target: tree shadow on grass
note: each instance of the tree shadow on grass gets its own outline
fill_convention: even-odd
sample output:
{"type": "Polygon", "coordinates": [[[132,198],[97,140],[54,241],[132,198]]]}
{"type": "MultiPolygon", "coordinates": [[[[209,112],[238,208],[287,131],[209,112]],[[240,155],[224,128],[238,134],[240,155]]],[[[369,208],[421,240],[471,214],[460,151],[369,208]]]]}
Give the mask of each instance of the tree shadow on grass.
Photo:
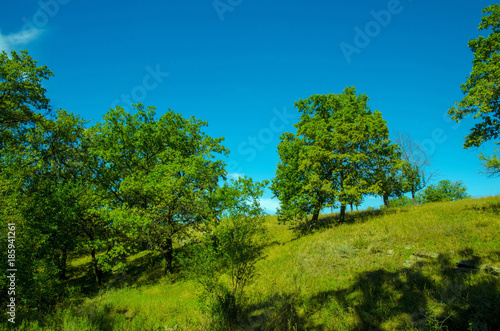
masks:
{"type": "Polygon", "coordinates": [[[483,274],[471,283],[471,273],[480,271],[471,270],[466,272],[453,267],[449,259],[441,255],[438,261],[426,262],[421,262],[416,266],[409,268],[403,268],[393,272],[382,269],[365,272],[358,275],[353,285],[344,289],[321,292],[311,298],[308,302],[313,311],[319,311],[332,300],[336,301],[344,311],[354,312],[357,323],[351,326],[351,330],[381,330],[388,327],[383,323],[391,323],[391,328],[445,329],[454,330],[493,330],[500,325],[500,283],[494,276],[483,274]],[[430,267],[433,271],[431,276],[426,272],[430,267]]]}
{"type": "Polygon", "coordinates": [[[479,206],[473,205],[470,209],[477,212],[489,212],[495,214],[500,214],[500,203],[489,203],[489,204],[481,206],[479,206]]]}
{"type": "Polygon", "coordinates": [[[304,236],[316,232],[332,228],[345,224],[350,224],[363,223],[380,216],[393,214],[402,212],[403,214],[409,211],[403,208],[391,208],[389,209],[381,209],[357,211],[346,212],[345,219],[341,222],[339,213],[329,214],[321,216],[314,224],[309,220],[305,220],[300,222],[291,228],[300,236],[304,236]]]}
{"type": "MultiPolygon", "coordinates": [[[[103,272],[102,281],[102,285],[98,286],[95,277],[91,261],[76,266],[68,265],[68,279],[64,285],[75,289],[86,297],[91,298],[97,295],[101,289],[120,288],[134,286],[154,285],[167,275],[164,274],[163,257],[159,254],[153,251],[146,251],[143,255],[127,261],[125,266],[122,270],[115,272],[109,271],[103,272]]],[[[182,266],[180,261],[176,259],[174,265],[174,269],[173,273],[169,275],[171,281],[175,281],[184,277],[181,272],[182,266]]],[[[184,248],[174,248],[174,256],[179,256],[183,252],[184,248]]]]}
{"type": "MultiPolygon", "coordinates": [[[[304,330],[307,323],[306,316],[299,314],[298,309],[301,299],[297,293],[278,294],[276,293],[267,298],[267,299],[246,307],[246,314],[250,316],[245,327],[248,330],[277,330],[282,331],[293,330],[297,331],[304,330]]],[[[307,330],[312,331],[319,331],[324,330],[322,326],[307,325],[307,330]]]]}

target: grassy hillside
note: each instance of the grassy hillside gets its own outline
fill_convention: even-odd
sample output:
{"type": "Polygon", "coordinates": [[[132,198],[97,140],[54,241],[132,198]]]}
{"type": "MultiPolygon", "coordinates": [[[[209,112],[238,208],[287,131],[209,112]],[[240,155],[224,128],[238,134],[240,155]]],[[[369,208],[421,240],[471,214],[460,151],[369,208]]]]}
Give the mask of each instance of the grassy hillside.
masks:
{"type": "MultiPolygon", "coordinates": [[[[345,224],[337,224],[336,215],[323,215],[320,228],[308,233],[279,224],[275,217],[267,217],[266,224],[268,235],[264,255],[257,265],[258,276],[247,288],[248,301],[246,305],[248,320],[241,323],[247,329],[251,329],[345,330],[369,329],[378,330],[411,329],[420,330],[495,330],[500,325],[500,196],[385,210],[350,213],[345,224]]],[[[90,266],[85,258],[73,259],[71,273],[75,299],[67,301],[54,311],[54,315],[47,317],[40,316],[38,322],[25,323],[24,329],[73,330],[206,330],[207,318],[198,300],[199,288],[189,274],[181,272],[169,277],[161,277],[161,263],[153,263],[157,257],[144,253],[131,257],[135,265],[125,272],[107,276],[107,290],[96,291],[84,270],[90,266]]]]}

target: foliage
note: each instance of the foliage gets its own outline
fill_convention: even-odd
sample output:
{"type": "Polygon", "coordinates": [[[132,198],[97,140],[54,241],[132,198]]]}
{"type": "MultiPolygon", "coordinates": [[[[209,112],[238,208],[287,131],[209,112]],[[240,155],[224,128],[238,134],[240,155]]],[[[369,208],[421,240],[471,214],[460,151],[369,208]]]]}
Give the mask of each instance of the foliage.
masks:
{"type": "Polygon", "coordinates": [[[470,196],[466,193],[467,189],[460,180],[453,183],[448,180],[441,180],[438,184],[434,185],[429,185],[426,189],[422,191],[418,194],[417,198],[420,203],[436,202],[445,201],[453,201],[467,198],[470,196]]]}
{"type": "Polygon", "coordinates": [[[5,141],[12,138],[12,131],[23,125],[32,125],[40,122],[43,118],[42,114],[36,111],[50,111],[49,100],[45,95],[46,91],[40,83],[54,74],[44,66],[37,67],[37,61],[33,60],[26,51],[16,52],[12,50],[10,59],[6,51],[0,52],[0,148],[2,148],[5,141]]]}
{"type": "Polygon", "coordinates": [[[9,222],[15,222],[19,235],[17,241],[22,242],[17,249],[19,269],[23,271],[21,278],[26,278],[27,287],[23,289],[20,281],[20,293],[26,309],[32,308],[45,309],[63,292],[59,280],[66,280],[67,259],[70,252],[85,243],[82,233],[87,230],[83,227],[82,221],[92,204],[92,195],[88,181],[89,171],[82,161],[86,155],[80,147],[84,136],[84,121],[77,117],[60,109],[54,119],[41,119],[36,127],[25,130],[14,130],[12,138],[4,146],[4,152],[0,157],[3,167],[0,177],[7,184],[1,192],[7,204],[1,217],[9,222]]]}
{"type": "MultiPolygon", "coordinates": [[[[353,213],[353,221],[297,238],[292,230],[278,222],[276,217],[266,217],[263,223],[268,233],[262,259],[256,265],[256,276],[245,290],[248,300],[244,310],[249,317],[248,329],[263,330],[298,325],[297,330],[346,330],[363,329],[396,330],[424,330],[430,320],[448,330],[495,329],[500,322],[500,286],[497,276],[484,267],[470,271],[458,271],[456,261],[474,259],[481,264],[499,267],[498,240],[500,233],[500,197],[483,198],[421,205],[398,211],[388,211],[367,217],[361,213],[353,213]],[[425,252],[437,252],[438,258],[419,257],[413,266],[404,266],[416,254],[424,256],[425,252]],[[297,285],[301,290],[289,297],[297,285]]],[[[201,313],[196,293],[200,290],[198,283],[189,277],[173,283],[165,280],[152,284],[109,289],[89,298],[66,313],[67,304],[63,304],[38,318],[38,327],[33,326],[36,318],[33,314],[25,318],[26,330],[159,330],[207,330],[211,317],[201,313]]],[[[75,268],[71,272],[72,281],[85,282],[80,276],[87,266],[73,264],[75,268]]],[[[140,267],[147,274],[147,260],[140,267]]]]}
{"type": "Polygon", "coordinates": [[[395,208],[413,205],[415,204],[415,201],[412,199],[408,197],[403,195],[403,196],[394,199],[390,199],[388,202],[388,203],[387,207],[391,208],[395,208]]]}
{"type": "Polygon", "coordinates": [[[367,107],[368,98],[365,94],[357,95],[354,87],[348,87],[340,94],[314,95],[307,99],[296,102],[295,106],[301,114],[299,121],[295,126],[298,134],[286,133],[282,135],[278,151],[281,160],[271,187],[275,196],[280,200],[280,216],[286,220],[312,213],[312,224],[316,222],[320,211],[326,207],[334,206],[338,202],[341,207],[341,220],[344,219],[346,205],[361,200],[364,194],[375,194],[392,195],[396,189],[389,185],[394,162],[397,158],[395,148],[390,145],[386,123],[378,111],[372,112],[367,107]]]}
{"type": "Polygon", "coordinates": [[[202,299],[212,319],[212,327],[218,330],[233,330],[243,318],[244,306],[244,289],[252,280],[255,276],[255,267],[262,254],[262,241],[265,234],[262,224],[263,212],[258,203],[258,197],[262,194],[265,183],[255,183],[247,177],[236,180],[232,180],[230,184],[226,184],[219,189],[219,196],[224,196],[225,207],[220,220],[216,220],[211,225],[211,230],[206,233],[201,243],[195,247],[192,265],[193,273],[203,288],[202,299]],[[225,274],[230,280],[224,281],[225,274]]]}
{"type": "Polygon", "coordinates": [[[389,198],[400,197],[410,189],[409,179],[405,170],[409,164],[402,160],[400,148],[397,144],[392,144],[389,140],[385,140],[373,150],[372,159],[370,163],[371,174],[369,176],[370,181],[377,186],[375,193],[383,197],[384,207],[388,207],[389,198]]]}
{"type": "Polygon", "coordinates": [[[280,202],[280,206],[278,212],[281,220],[285,222],[297,219],[304,219],[309,214],[313,213],[316,202],[320,199],[320,190],[306,190],[304,185],[309,181],[310,173],[300,169],[300,160],[299,156],[304,145],[304,141],[290,132],[286,132],[281,135],[278,147],[278,153],[281,161],[277,166],[276,175],[271,184],[271,189],[280,202]]]}
{"type": "Polygon", "coordinates": [[[159,251],[166,260],[166,272],[173,272],[173,243],[175,236],[185,233],[189,226],[209,219],[211,215],[210,204],[211,195],[217,187],[219,179],[225,175],[224,164],[221,160],[214,160],[216,153],[227,154],[227,150],[220,144],[223,138],[213,139],[200,130],[207,124],[194,118],[186,119],[170,110],[156,120],[154,107],[144,108],[143,104],[136,104],[136,114],[127,113],[120,107],[111,110],[104,116],[104,123],[97,125],[91,129],[91,152],[97,159],[96,171],[98,184],[105,197],[107,208],[101,211],[109,217],[124,236],[123,242],[114,248],[119,249],[125,254],[133,247],[129,244],[140,241],[147,241],[152,248],[159,251]]]}
{"type": "Polygon", "coordinates": [[[490,156],[486,156],[482,153],[479,154],[479,157],[482,162],[483,167],[484,169],[484,173],[490,177],[496,177],[500,176],[500,149],[496,150],[495,149],[496,154],[490,156]]]}
{"type": "MultiPolygon", "coordinates": [[[[447,112],[458,122],[468,115],[472,115],[476,119],[480,119],[465,138],[464,148],[478,147],[486,141],[498,138],[500,133],[500,67],[499,63],[500,57],[500,4],[493,4],[483,9],[483,16],[478,30],[491,30],[487,37],[480,36],[475,39],[470,40],[468,45],[474,55],[472,70],[465,84],[461,84],[461,89],[465,97],[447,112]]],[[[487,169],[492,169],[493,174],[498,174],[499,168],[498,155],[488,157],[481,154],[481,158],[487,169]]]]}
{"type": "MultiPolygon", "coordinates": [[[[500,290],[496,277],[499,198],[445,203],[372,213],[350,213],[347,222],[309,236],[296,237],[272,217],[265,218],[258,200],[268,182],[257,183],[247,177],[227,182],[225,164],[218,158],[227,154],[222,138],[214,139],[202,132],[205,122],[169,111],[157,118],[154,108],[137,104],[133,115],[119,107],[108,112],[103,122],[89,129],[84,120],[62,109],[48,119],[37,112],[51,110],[40,81],[53,74],[27,56],[27,52],[13,53],[11,60],[2,52],[0,71],[0,146],[0,223],[16,223],[16,269],[17,316],[26,317],[20,329],[83,330],[164,329],[181,324],[187,329],[205,329],[204,316],[212,329],[233,330],[242,327],[287,330],[300,329],[415,329],[424,326],[456,329],[491,328],[499,324],[500,308],[497,300],[500,290]],[[125,275],[134,253],[147,248],[166,259],[166,271],[173,272],[174,248],[190,254],[191,278],[166,278],[144,287],[131,275],[125,275]],[[131,278],[132,287],[110,289],[118,283],[106,283],[110,288],[72,307],[65,299],[68,283],[87,290],[89,265],[100,285],[105,271],[110,279],[131,278]],[[466,275],[454,271],[456,258],[474,260],[487,266],[466,275]],[[200,284],[206,315],[199,314],[195,297],[200,284]],[[289,293],[291,281],[304,291],[276,297],[275,293],[289,293]],[[423,256],[415,265],[407,266],[409,256],[423,256]],[[74,262],[83,251],[89,264],[74,262]],[[436,255],[435,261],[423,260],[436,255]]],[[[381,113],[368,110],[366,95],[358,95],[353,87],[338,95],[314,95],[295,104],[302,114],[295,133],[283,133],[278,150],[281,160],[271,187],[281,203],[280,217],[286,221],[311,215],[318,221],[321,208],[341,204],[341,220],[345,219],[345,205],[359,203],[366,194],[381,195],[389,206],[403,206],[413,202],[402,193],[419,189],[425,180],[420,169],[402,156],[404,150],[391,142],[381,113]]],[[[417,195],[422,202],[456,200],[468,197],[462,182],[443,181],[428,187],[417,195]]],[[[137,266],[148,277],[151,269],[135,256],[137,266]]],[[[483,157],[490,169],[497,167],[499,160],[483,157]]],[[[0,290],[9,288],[5,276],[0,279],[0,290]]],[[[7,247],[7,236],[1,235],[0,246],[7,247]]],[[[8,296],[1,295],[0,304],[5,305],[8,296]]],[[[2,250],[0,258],[7,261],[7,252],[2,250]]]]}

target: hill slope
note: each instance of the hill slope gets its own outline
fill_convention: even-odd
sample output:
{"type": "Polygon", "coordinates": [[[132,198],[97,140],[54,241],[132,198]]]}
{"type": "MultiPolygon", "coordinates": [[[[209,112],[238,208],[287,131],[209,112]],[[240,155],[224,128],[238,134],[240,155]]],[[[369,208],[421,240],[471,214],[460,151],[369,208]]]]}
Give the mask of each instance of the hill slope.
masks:
{"type": "MultiPolygon", "coordinates": [[[[267,217],[266,222],[268,237],[263,258],[257,265],[258,275],[246,290],[248,296],[246,329],[272,329],[343,330],[366,329],[382,330],[409,329],[492,330],[500,325],[500,196],[385,210],[350,213],[346,224],[336,224],[336,215],[323,215],[320,227],[311,233],[301,235],[287,226],[278,223],[276,217],[267,217]]],[[[131,258],[137,261],[135,273],[115,275],[109,279],[108,284],[121,284],[82,301],[75,301],[70,306],[57,309],[55,315],[39,324],[51,330],[201,330],[206,328],[207,322],[197,298],[199,291],[197,284],[186,274],[160,278],[157,273],[161,268],[150,267],[146,257],[142,254],[131,258]]],[[[38,329],[32,323],[27,329],[38,329]]],[[[74,260],[74,266],[84,265],[74,260]]]]}

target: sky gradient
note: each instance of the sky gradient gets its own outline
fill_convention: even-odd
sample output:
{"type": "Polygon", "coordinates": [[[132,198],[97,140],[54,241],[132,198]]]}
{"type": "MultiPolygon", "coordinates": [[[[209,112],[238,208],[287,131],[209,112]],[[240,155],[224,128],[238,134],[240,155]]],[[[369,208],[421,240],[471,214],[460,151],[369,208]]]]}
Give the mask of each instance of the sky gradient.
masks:
{"type": "MultiPolygon", "coordinates": [[[[432,170],[439,170],[439,179],[462,180],[472,196],[500,195],[500,179],[493,179],[480,174],[479,152],[492,153],[493,143],[477,149],[463,150],[464,137],[474,124],[474,120],[467,119],[458,124],[450,120],[447,110],[462,97],[460,86],[471,71],[473,55],[466,43],[481,33],[477,28],[482,16],[481,10],[494,1],[366,0],[318,1],[202,0],[172,1],[131,1],[23,0],[3,3],[0,15],[0,50],[26,50],[41,65],[47,65],[56,75],[44,84],[54,107],[66,109],[80,115],[91,123],[99,122],[109,109],[118,105],[130,109],[130,103],[141,102],[148,106],[156,106],[159,116],[169,109],[209,122],[207,133],[214,137],[225,137],[224,145],[229,148],[228,169],[232,175],[244,174],[257,180],[272,179],[278,160],[276,149],[281,132],[293,131],[298,115],[293,103],[314,94],[341,93],[346,86],[356,86],[357,92],[368,95],[370,109],[381,111],[391,132],[401,130],[422,143],[432,157],[432,170]]],[[[272,212],[277,204],[267,191],[261,203],[272,212]]],[[[382,205],[381,198],[367,198],[362,208],[382,205]]]]}

